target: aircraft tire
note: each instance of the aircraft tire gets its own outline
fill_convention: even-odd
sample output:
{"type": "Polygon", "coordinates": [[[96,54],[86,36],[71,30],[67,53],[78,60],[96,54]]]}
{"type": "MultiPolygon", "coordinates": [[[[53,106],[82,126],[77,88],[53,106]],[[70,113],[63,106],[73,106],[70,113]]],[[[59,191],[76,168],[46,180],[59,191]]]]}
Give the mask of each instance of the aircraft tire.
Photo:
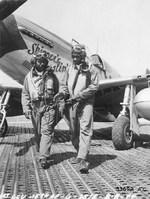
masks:
{"type": "Polygon", "coordinates": [[[4,137],[6,135],[8,127],[7,120],[5,119],[1,129],[0,130],[0,137],[4,137]]]}
{"type": "Polygon", "coordinates": [[[130,119],[128,117],[124,116],[121,116],[117,118],[114,123],[112,130],[112,141],[114,145],[114,147],[118,150],[125,150],[129,149],[133,147],[133,132],[129,130],[130,126],[130,119]]]}

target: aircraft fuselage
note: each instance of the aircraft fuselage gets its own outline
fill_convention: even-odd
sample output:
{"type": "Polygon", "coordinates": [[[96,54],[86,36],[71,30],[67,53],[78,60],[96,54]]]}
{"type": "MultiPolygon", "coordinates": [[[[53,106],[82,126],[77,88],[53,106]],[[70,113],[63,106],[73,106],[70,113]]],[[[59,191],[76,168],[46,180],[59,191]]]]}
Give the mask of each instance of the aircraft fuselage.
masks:
{"type": "Polygon", "coordinates": [[[49,61],[49,67],[50,65],[60,80],[62,75],[66,70],[71,60],[71,45],[62,39],[46,30],[24,19],[13,15],[8,16],[3,22],[0,22],[1,30],[1,35],[2,41],[1,39],[0,60],[0,69],[18,82],[22,84],[25,76],[29,71],[31,67],[30,61],[32,56],[38,52],[45,52],[49,61]]]}

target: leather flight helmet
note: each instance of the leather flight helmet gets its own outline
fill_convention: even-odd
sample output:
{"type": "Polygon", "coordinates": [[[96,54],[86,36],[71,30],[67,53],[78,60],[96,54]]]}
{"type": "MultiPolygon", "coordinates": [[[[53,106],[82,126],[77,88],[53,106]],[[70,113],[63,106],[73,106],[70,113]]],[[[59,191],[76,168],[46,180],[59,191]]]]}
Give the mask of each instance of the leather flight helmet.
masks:
{"type": "Polygon", "coordinates": [[[44,64],[47,68],[48,64],[48,60],[46,56],[46,53],[42,52],[39,52],[31,58],[31,64],[34,65],[35,65],[35,64],[37,60],[44,64]]]}
{"type": "Polygon", "coordinates": [[[86,55],[87,57],[86,51],[84,46],[80,44],[75,44],[77,45],[72,46],[72,50],[71,54],[72,58],[76,57],[81,56],[82,59],[85,59],[86,55]]]}

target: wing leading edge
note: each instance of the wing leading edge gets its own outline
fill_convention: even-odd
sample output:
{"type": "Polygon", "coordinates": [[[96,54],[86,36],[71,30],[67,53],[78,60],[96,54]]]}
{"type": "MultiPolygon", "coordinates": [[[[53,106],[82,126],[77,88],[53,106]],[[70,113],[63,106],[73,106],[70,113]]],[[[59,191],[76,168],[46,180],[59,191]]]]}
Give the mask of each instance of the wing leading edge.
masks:
{"type": "Polygon", "coordinates": [[[94,120],[99,122],[102,121],[114,121],[119,114],[122,109],[121,102],[123,102],[125,89],[126,85],[130,85],[132,84],[136,86],[136,92],[146,87],[147,87],[147,77],[145,76],[135,76],[133,77],[122,77],[110,79],[104,79],[99,81],[99,89],[95,96],[94,108],[95,116],[94,120]]]}

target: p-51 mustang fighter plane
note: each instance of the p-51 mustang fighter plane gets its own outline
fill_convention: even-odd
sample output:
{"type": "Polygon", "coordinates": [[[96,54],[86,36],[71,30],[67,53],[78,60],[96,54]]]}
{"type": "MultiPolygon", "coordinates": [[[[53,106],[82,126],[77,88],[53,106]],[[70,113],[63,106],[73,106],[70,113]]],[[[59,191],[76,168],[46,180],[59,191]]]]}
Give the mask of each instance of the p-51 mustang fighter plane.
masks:
{"type": "MultiPolygon", "coordinates": [[[[26,0],[2,0],[0,3],[0,69],[22,85],[18,86],[5,86],[0,85],[1,94],[0,103],[0,130],[1,128],[0,136],[4,136],[7,129],[7,125],[6,116],[22,114],[21,101],[21,91],[24,78],[31,68],[30,60],[32,56],[38,52],[45,52],[49,61],[49,67],[50,65],[61,82],[62,75],[66,70],[71,61],[71,44],[54,34],[27,20],[18,16],[12,14],[17,8],[23,4],[26,0]]],[[[96,93],[94,107],[94,121],[115,121],[112,131],[112,140],[116,149],[128,149],[132,147],[135,132],[138,135],[138,112],[140,112],[143,107],[139,106],[138,102],[141,97],[138,97],[136,101],[136,105],[134,104],[134,100],[136,93],[147,86],[147,76],[141,77],[121,78],[119,74],[111,67],[98,55],[94,53],[91,57],[93,62],[99,69],[99,74],[101,78],[100,83],[99,91],[96,93]],[[123,104],[119,103],[123,101],[123,104]],[[138,109],[135,109],[137,105],[138,109]]]]}

